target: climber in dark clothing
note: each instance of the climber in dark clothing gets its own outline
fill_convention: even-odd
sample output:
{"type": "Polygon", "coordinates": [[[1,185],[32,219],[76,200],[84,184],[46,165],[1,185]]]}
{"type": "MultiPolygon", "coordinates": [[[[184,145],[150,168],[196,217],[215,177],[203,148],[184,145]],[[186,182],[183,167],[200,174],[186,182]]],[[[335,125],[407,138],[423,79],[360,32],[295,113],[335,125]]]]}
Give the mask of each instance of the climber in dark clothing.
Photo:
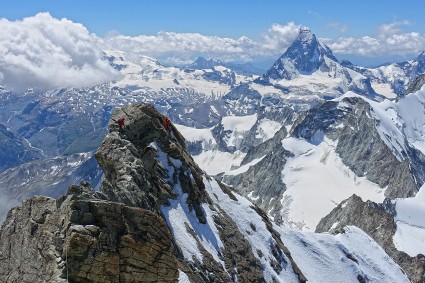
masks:
{"type": "Polygon", "coordinates": [[[121,130],[124,126],[124,122],[125,118],[123,117],[118,120],[119,129],[121,130]]]}

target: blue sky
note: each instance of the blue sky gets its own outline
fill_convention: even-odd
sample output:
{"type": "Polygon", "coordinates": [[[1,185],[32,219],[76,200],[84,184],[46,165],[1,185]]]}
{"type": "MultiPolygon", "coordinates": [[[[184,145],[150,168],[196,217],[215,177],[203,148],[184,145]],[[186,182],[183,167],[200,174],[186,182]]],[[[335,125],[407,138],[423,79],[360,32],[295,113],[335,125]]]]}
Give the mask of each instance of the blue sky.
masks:
{"type": "Polygon", "coordinates": [[[189,0],[185,1],[167,0],[144,1],[126,0],[114,1],[88,0],[15,0],[13,1],[3,1],[0,16],[12,20],[20,19],[47,11],[53,16],[59,18],[64,17],[83,24],[91,31],[102,37],[109,31],[116,30],[126,35],[155,34],[160,31],[185,32],[196,32],[208,35],[213,35],[229,37],[238,37],[244,35],[255,39],[273,23],[285,23],[290,21],[310,27],[320,37],[355,36],[362,36],[374,33],[379,25],[392,22],[406,20],[411,24],[403,28],[407,31],[425,32],[425,18],[422,12],[425,5],[423,1],[385,1],[381,0],[367,1],[335,1],[323,0],[309,1],[241,0],[233,1],[229,0],[201,1],[189,0]]]}

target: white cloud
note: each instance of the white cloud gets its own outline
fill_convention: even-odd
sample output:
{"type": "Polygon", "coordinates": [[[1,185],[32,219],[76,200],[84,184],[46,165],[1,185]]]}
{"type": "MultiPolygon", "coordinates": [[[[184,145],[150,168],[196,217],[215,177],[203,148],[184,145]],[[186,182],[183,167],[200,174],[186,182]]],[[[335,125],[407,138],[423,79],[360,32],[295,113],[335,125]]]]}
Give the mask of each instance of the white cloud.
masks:
{"type": "Polygon", "coordinates": [[[87,86],[109,81],[118,77],[119,73],[113,70],[106,61],[102,60],[102,50],[97,46],[98,39],[83,26],[66,19],[55,19],[48,13],[40,13],[32,17],[26,18],[20,21],[9,21],[5,19],[0,19],[0,82],[12,88],[23,89],[30,87],[46,89],[61,87],[76,87],[87,86]]]}
{"type": "Polygon", "coordinates": [[[364,36],[360,38],[348,37],[341,37],[337,39],[332,39],[326,38],[320,40],[332,49],[334,53],[339,54],[356,55],[374,57],[374,56],[391,55],[406,55],[417,54],[425,50],[425,35],[415,32],[406,32],[402,30],[402,27],[411,25],[409,21],[399,21],[388,24],[378,25],[377,32],[374,36],[364,36]]]}
{"type": "Polygon", "coordinates": [[[279,51],[281,52],[288,48],[298,35],[300,26],[290,21],[287,25],[273,24],[263,36],[264,40],[263,46],[268,49],[275,51],[279,51]]]}
{"type": "Polygon", "coordinates": [[[115,31],[103,39],[103,48],[113,50],[121,50],[125,52],[129,58],[135,60],[142,55],[144,55],[156,58],[166,63],[173,63],[192,62],[195,57],[202,56],[209,58],[218,58],[224,61],[251,61],[259,57],[270,56],[275,56],[282,53],[291,43],[297,37],[299,26],[291,22],[285,25],[273,24],[263,35],[261,41],[255,41],[243,35],[237,39],[214,36],[208,36],[197,33],[187,33],[161,32],[152,36],[143,35],[131,37],[132,36],[117,35],[115,31]]]}
{"type": "Polygon", "coordinates": [[[201,55],[212,58],[219,58],[223,60],[247,60],[250,54],[254,53],[258,46],[257,43],[245,37],[241,37],[237,39],[226,38],[215,36],[207,36],[197,33],[186,33],[164,32],[160,32],[156,35],[151,36],[143,35],[133,37],[122,35],[117,35],[109,36],[103,39],[103,48],[113,50],[123,50],[129,57],[134,59],[144,55],[156,58],[166,62],[182,62],[193,59],[194,54],[201,55]]]}

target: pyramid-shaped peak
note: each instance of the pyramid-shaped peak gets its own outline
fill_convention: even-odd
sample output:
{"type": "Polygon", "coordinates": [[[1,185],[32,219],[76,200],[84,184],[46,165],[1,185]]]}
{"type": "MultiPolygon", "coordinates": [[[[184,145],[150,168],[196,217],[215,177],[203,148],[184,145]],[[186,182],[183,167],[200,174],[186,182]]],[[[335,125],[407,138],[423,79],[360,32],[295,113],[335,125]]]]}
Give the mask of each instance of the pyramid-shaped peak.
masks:
{"type": "Polygon", "coordinates": [[[323,70],[327,68],[325,61],[325,57],[335,62],[339,62],[332,53],[332,52],[326,45],[322,45],[317,39],[314,33],[307,27],[300,27],[298,36],[288,49],[286,51],[265,74],[265,78],[278,79],[291,79],[301,74],[308,75],[316,71],[323,66],[323,70]]]}

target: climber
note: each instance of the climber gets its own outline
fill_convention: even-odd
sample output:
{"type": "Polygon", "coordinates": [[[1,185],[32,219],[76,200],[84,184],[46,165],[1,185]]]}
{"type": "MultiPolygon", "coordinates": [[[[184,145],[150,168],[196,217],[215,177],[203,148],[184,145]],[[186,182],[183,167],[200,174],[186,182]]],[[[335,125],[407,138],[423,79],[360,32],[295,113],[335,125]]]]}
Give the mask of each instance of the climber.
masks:
{"type": "Polygon", "coordinates": [[[164,128],[168,131],[170,130],[170,119],[169,121],[168,117],[165,117],[163,120],[163,124],[164,128]]]}
{"type": "Polygon", "coordinates": [[[124,124],[124,122],[125,118],[123,117],[118,120],[119,129],[121,130],[123,128],[124,124]]]}

